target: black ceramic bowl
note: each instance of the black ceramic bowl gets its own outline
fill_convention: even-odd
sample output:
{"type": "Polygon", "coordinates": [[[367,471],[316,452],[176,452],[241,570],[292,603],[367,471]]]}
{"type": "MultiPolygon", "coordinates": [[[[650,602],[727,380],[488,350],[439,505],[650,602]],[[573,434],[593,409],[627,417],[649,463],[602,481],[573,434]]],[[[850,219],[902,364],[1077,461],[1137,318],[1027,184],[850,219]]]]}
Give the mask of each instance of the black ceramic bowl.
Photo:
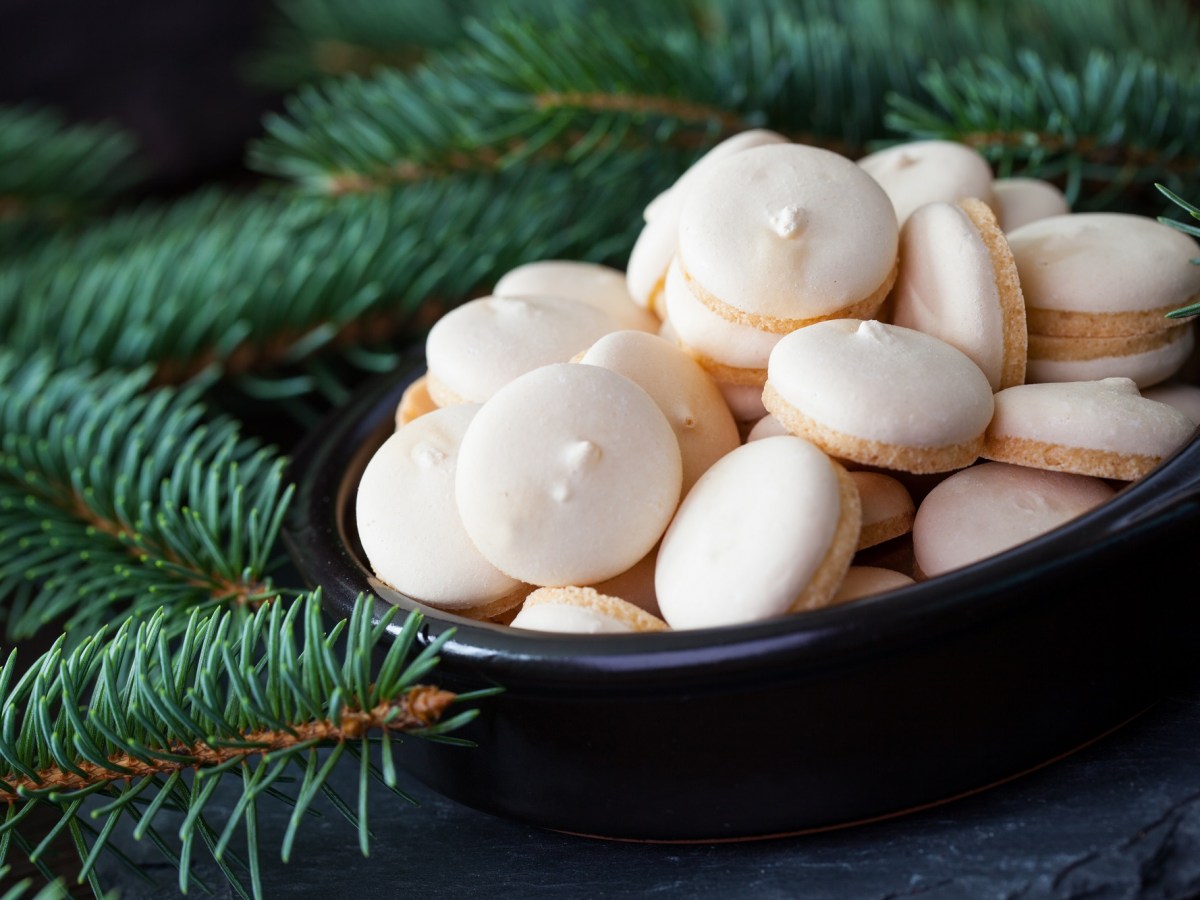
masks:
{"type": "Polygon", "coordinates": [[[1184,663],[1187,637],[1199,618],[1194,577],[1177,586],[1200,538],[1200,441],[1195,441],[1104,506],[1034,541],[961,570],[877,597],[757,624],[673,633],[599,636],[542,635],[440,613],[390,591],[373,579],[358,543],[353,515],[356,485],[371,454],[393,430],[393,411],[404,388],[424,370],[416,355],[403,371],[370,387],[297,448],[293,472],[299,488],[285,537],[294,560],[310,583],[322,585],[330,611],[345,615],[361,590],[428,613],[422,633],[427,640],[454,626],[435,680],[454,691],[500,684],[505,692],[486,700],[468,731],[479,747],[462,749],[417,740],[406,743],[405,765],[431,787],[470,806],[554,829],[615,838],[677,841],[747,838],[845,825],[933,804],[1003,781],[1081,746],[1137,715],[1165,691],[1184,663]]]}

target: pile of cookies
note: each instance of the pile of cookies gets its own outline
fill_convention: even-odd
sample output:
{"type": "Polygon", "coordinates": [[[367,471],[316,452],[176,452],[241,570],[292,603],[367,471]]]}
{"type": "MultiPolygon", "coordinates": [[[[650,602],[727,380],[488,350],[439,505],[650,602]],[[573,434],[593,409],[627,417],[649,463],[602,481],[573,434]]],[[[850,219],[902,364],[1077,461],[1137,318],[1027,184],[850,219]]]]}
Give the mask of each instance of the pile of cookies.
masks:
{"type": "Polygon", "coordinates": [[[1197,243],[1152,218],[1112,213],[1071,213],[1059,189],[1038,179],[996,178],[984,158],[967,146],[937,140],[901,144],[856,161],[758,129],[720,143],[645,208],[643,227],[624,271],[585,262],[550,260],[523,265],[436,323],[426,339],[427,373],[406,391],[396,414],[396,430],[371,459],[357,488],[356,525],[370,566],[381,581],[430,607],[529,630],[597,633],[699,628],[760,620],[877,594],[964,566],[1037,536],[1099,505],[1190,440],[1200,420],[1200,389],[1180,378],[1195,345],[1192,323],[1164,316],[1200,296],[1197,243]]]}

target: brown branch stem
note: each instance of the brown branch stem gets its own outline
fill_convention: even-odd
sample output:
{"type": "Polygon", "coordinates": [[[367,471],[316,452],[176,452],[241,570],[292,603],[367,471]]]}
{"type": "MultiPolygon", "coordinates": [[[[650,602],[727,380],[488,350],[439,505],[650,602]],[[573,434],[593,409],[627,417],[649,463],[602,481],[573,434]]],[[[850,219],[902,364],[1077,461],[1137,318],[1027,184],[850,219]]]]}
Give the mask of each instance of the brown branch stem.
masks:
{"type": "Polygon", "coordinates": [[[399,697],[379,704],[370,710],[344,709],[338,723],[326,719],[292,725],[293,733],[277,730],[263,730],[237,735],[236,741],[256,746],[224,746],[200,742],[190,745],[174,745],[163,749],[174,755],[188,757],[187,761],[160,761],[150,764],[128,754],[120,753],[108,758],[114,769],[81,760],[75,765],[83,775],[54,765],[36,772],[36,778],[5,779],[5,785],[0,787],[0,802],[14,803],[22,800],[21,791],[54,789],[66,792],[81,790],[102,782],[114,783],[191,769],[200,770],[236,759],[282,751],[314,739],[326,745],[361,739],[372,731],[409,731],[434,725],[457,696],[433,685],[416,685],[399,697]]]}

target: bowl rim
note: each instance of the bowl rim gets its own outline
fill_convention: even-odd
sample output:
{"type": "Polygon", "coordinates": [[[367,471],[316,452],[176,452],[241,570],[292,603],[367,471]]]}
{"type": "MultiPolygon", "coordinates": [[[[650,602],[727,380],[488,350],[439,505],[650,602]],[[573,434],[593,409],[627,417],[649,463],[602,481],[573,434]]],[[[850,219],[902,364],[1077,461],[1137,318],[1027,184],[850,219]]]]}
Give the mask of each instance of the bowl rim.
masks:
{"type": "MultiPolygon", "coordinates": [[[[922,582],[843,604],[752,623],[642,634],[586,635],[537,632],[472,619],[432,608],[379,583],[355,548],[356,539],[346,520],[353,515],[353,491],[367,459],[389,431],[401,392],[424,372],[423,345],[406,349],[399,367],[365,383],[351,401],[333,412],[301,440],[292,455],[289,476],[297,488],[282,534],[293,563],[307,582],[322,589],[324,607],[334,615],[347,616],[360,591],[378,596],[372,619],[377,624],[391,605],[423,613],[419,638],[424,644],[444,635],[439,670],[468,673],[480,681],[541,691],[644,692],[650,686],[729,686],[741,680],[770,677],[804,677],[828,672],[880,654],[900,652],[958,630],[984,628],[988,621],[1045,601],[1027,586],[1067,579],[1075,565],[1103,565],[1104,550],[1122,544],[1152,545],[1154,535],[1200,517],[1200,431],[1142,479],[1122,486],[1111,500],[1041,536],[986,559],[922,582]]],[[[386,629],[394,638],[405,617],[397,614],[386,629]]]]}

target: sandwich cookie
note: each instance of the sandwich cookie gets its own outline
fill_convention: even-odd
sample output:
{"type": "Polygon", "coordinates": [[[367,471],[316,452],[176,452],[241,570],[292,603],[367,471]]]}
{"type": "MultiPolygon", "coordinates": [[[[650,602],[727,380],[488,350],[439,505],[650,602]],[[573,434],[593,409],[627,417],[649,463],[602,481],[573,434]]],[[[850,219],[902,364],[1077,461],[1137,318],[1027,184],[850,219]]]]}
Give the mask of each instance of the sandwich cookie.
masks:
{"type": "Polygon", "coordinates": [[[1046,533],[1114,497],[1115,490],[1099,478],[1036,469],[990,461],[952,474],[932,490],[919,506],[914,523],[913,543],[918,579],[925,579],[974,563],[1046,533]]]}
{"type": "Polygon", "coordinates": [[[946,140],[923,140],[894,145],[858,159],[858,165],[880,185],[893,203],[897,221],[902,226],[919,207],[931,202],[953,203],[964,198],[977,198],[990,205],[992,201],[993,172],[987,160],[974,149],[964,144],[946,140]]]}
{"type": "Polygon", "coordinates": [[[992,205],[1000,227],[1007,232],[1034,221],[1054,216],[1069,214],[1070,208],[1064,193],[1053,183],[1041,179],[1025,177],[996,178],[992,183],[992,205]]]}
{"type": "Polygon", "coordinates": [[[665,631],[668,627],[665,622],[621,598],[605,595],[589,587],[543,587],[529,594],[520,610],[510,623],[511,627],[541,631],[586,634],[649,632],[665,631]]]}
{"type": "Polygon", "coordinates": [[[918,208],[908,219],[901,232],[899,275],[890,297],[892,323],[936,336],[969,356],[987,377],[993,391],[1025,382],[1027,339],[1024,301],[1013,256],[990,208],[978,199],[968,198],[955,203],[933,202],[918,208]]]}
{"type": "Polygon", "coordinates": [[[918,331],[872,320],[847,319],[821,322],[786,335],[771,354],[763,400],[768,411],[792,433],[812,441],[830,455],[866,465],[920,474],[950,471],[969,465],[978,458],[993,410],[992,388],[981,370],[965,354],[941,340],[918,331]]]}
{"type": "Polygon", "coordinates": [[[732,321],[719,315],[695,298],[688,287],[677,262],[673,262],[668,272],[665,293],[667,313],[679,345],[695,359],[716,382],[744,385],[761,389],[766,379],[766,369],[770,353],[783,335],[732,321]]]}
{"type": "Polygon", "coordinates": [[[754,147],[719,161],[692,187],[681,211],[678,260],[688,288],[699,301],[731,322],[782,334],[826,319],[874,316],[895,280],[898,233],[896,218],[887,195],[873,179],[846,157],[818,148],[794,143],[754,147]]]}
{"type": "Polygon", "coordinates": [[[864,597],[887,592],[902,587],[915,584],[915,580],[909,576],[891,569],[869,566],[851,566],[847,571],[846,575],[830,603],[839,604],[864,597]]]}
{"type": "Polygon", "coordinates": [[[515,297],[548,296],[574,300],[596,308],[610,315],[621,328],[656,333],[660,322],[645,309],[634,303],[627,290],[625,273],[605,265],[582,261],[560,260],[540,260],[521,265],[509,271],[498,280],[493,288],[492,296],[515,297]]]}
{"type": "Polygon", "coordinates": [[[455,499],[454,487],[460,441],[480,407],[473,405],[460,405],[431,412],[397,430],[374,454],[364,470],[356,495],[356,520],[361,544],[371,567],[378,579],[401,593],[434,607],[475,618],[487,618],[519,604],[529,587],[497,569],[481,555],[463,527],[455,499]]]}
{"type": "Polygon", "coordinates": [[[844,470],[809,442],[790,436],[768,438],[738,448],[711,467],[684,500],[662,541],[657,561],[656,590],[663,617],[673,629],[699,628],[761,620],[826,605],[840,584],[852,558],[862,521],[857,489],[844,470]]]}
{"type": "Polygon", "coordinates": [[[1037,468],[1126,481],[1142,477],[1192,437],[1196,425],[1177,409],[1141,396],[1135,383],[1127,378],[1110,378],[1097,381],[1019,385],[996,394],[995,414],[989,426],[982,455],[988,459],[1037,468]]]}
{"type": "Polygon", "coordinates": [[[632,331],[620,331],[604,336],[587,350],[579,361],[584,364],[596,365],[624,375],[648,393],[671,425],[679,445],[683,469],[682,492],[685,496],[698,478],[717,460],[741,444],[738,428],[716,385],[690,356],[655,335],[632,331]]]}
{"type": "Polygon", "coordinates": [[[625,376],[597,366],[565,363],[540,367],[511,381],[482,406],[461,441],[454,493],[466,532],[486,559],[511,577],[537,586],[585,586],[609,579],[635,566],[660,539],[678,504],[683,479],[680,447],[669,422],[648,394],[625,376]]]}
{"type": "Polygon", "coordinates": [[[1191,237],[1152,218],[1133,214],[1098,212],[1070,214],[1041,219],[1011,231],[1007,238],[1015,259],[1027,308],[1028,329],[1031,335],[1097,338],[1144,334],[1182,326],[1187,320],[1165,319],[1166,313],[1200,298],[1200,268],[1189,261],[1200,252],[1200,247],[1191,237]]]}
{"type": "Polygon", "coordinates": [[[517,376],[550,363],[565,363],[607,333],[621,329],[614,317],[585,303],[554,297],[534,297],[522,298],[489,296],[472,300],[447,313],[435,323],[426,338],[427,384],[430,397],[441,407],[463,402],[482,403],[517,376]]]}
{"type": "Polygon", "coordinates": [[[626,269],[628,292],[636,303],[662,316],[662,295],[667,268],[676,252],[682,204],[690,190],[716,162],[749,148],[769,144],[788,143],[788,139],[774,132],[763,129],[754,129],[739,133],[715,145],[683,173],[670,188],[657,196],[644,210],[645,224],[633,246],[626,269]]]}

